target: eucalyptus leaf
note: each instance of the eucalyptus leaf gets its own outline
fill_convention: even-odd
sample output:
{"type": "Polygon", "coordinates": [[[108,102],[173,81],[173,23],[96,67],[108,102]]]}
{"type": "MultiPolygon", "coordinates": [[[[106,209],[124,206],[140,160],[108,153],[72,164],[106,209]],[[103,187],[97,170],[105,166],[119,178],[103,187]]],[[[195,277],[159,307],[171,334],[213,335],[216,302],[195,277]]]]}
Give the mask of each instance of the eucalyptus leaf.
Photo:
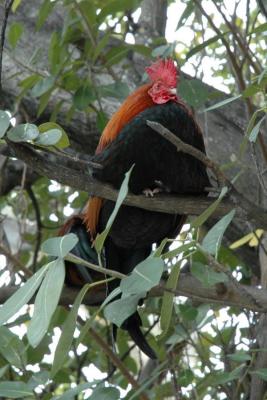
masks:
{"type": "Polygon", "coordinates": [[[55,77],[51,76],[50,76],[43,78],[37,82],[33,88],[32,89],[31,93],[33,97],[39,97],[41,96],[47,92],[52,89],[55,83],[55,77]]]}
{"type": "Polygon", "coordinates": [[[228,358],[233,361],[238,362],[246,362],[251,360],[251,355],[243,351],[239,351],[233,354],[227,354],[227,358],[228,358]]]}
{"type": "Polygon", "coordinates": [[[58,343],[55,352],[51,373],[52,377],[56,375],[58,371],[62,368],[72,344],[74,333],[76,326],[76,322],[79,308],[84,297],[86,293],[90,287],[90,284],[86,284],[80,291],[76,298],[74,303],[62,327],[62,332],[58,343]]]}
{"type": "Polygon", "coordinates": [[[227,187],[223,187],[219,196],[204,212],[194,219],[195,220],[191,223],[191,227],[193,228],[197,228],[203,224],[212,214],[215,210],[223,198],[226,194],[228,190],[227,187]]]}
{"type": "Polygon", "coordinates": [[[14,142],[25,142],[29,140],[33,140],[37,138],[39,135],[39,131],[36,125],[28,123],[24,124],[21,124],[10,129],[7,134],[8,139],[14,142]]]}
{"type": "Polygon", "coordinates": [[[186,58],[187,60],[193,56],[194,55],[201,51],[211,44],[217,42],[224,36],[230,32],[225,32],[214,36],[205,41],[189,50],[186,56],[186,58]]]}
{"type": "MultiPolygon", "coordinates": [[[[82,383],[71,389],[66,391],[62,394],[61,395],[53,396],[51,400],[72,400],[78,395],[85,390],[90,388],[95,385],[96,382],[94,380],[93,382],[87,383],[82,383]]],[[[98,399],[101,400],[102,400],[102,398],[98,399]]]]}
{"type": "Polygon", "coordinates": [[[22,306],[26,304],[32,297],[41,283],[41,282],[49,267],[49,264],[46,264],[39,270],[22,286],[6,301],[0,309],[0,326],[20,310],[22,306]]]}
{"type": "Polygon", "coordinates": [[[254,374],[258,376],[261,379],[265,381],[267,381],[267,368],[261,368],[250,372],[250,374],[254,374]]]}
{"type": "Polygon", "coordinates": [[[19,339],[20,338],[4,326],[0,327],[0,328],[0,354],[12,365],[22,370],[24,369],[27,363],[27,358],[26,349],[23,342],[19,339]]]}
{"type": "Polygon", "coordinates": [[[61,131],[58,129],[52,129],[42,134],[36,139],[35,143],[41,145],[45,146],[49,146],[57,144],[60,140],[62,135],[61,131]]]}
{"type": "Polygon", "coordinates": [[[4,397],[4,395],[6,399],[15,399],[20,398],[33,397],[34,395],[33,391],[32,390],[27,384],[23,382],[7,381],[2,381],[4,382],[0,382],[0,396],[4,397]]]}
{"type": "Polygon", "coordinates": [[[9,126],[10,122],[10,118],[8,114],[4,111],[0,110],[0,138],[2,138],[5,134],[9,126]]]}
{"type": "Polygon", "coordinates": [[[217,109],[218,108],[220,108],[234,101],[235,101],[241,97],[242,97],[242,94],[240,94],[226,99],[211,106],[203,110],[203,112],[205,112],[217,109]]]}
{"type": "Polygon", "coordinates": [[[23,25],[19,22],[13,22],[10,27],[8,33],[8,40],[12,48],[14,49],[16,46],[23,33],[24,29],[23,25]]]}
{"type": "Polygon", "coordinates": [[[118,389],[114,387],[98,387],[100,388],[96,388],[93,393],[88,399],[89,400],[116,400],[120,399],[120,393],[118,389]]]}
{"type": "Polygon", "coordinates": [[[131,173],[134,167],[134,164],[126,174],[119,191],[115,206],[113,211],[109,218],[108,222],[107,222],[105,230],[99,234],[97,234],[97,236],[94,242],[94,246],[98,254],[99,253],[100,253],[102,248],[104,244],[104,242],[109,232],[118,212],[120,207],[122,204],[128,193],[128,185],[131,173]]]}
{"type": "Polygon", "coordinates": [[[49,269],[44,279],[36,297],[33,316],[30,322],[27,333],[28,339],[32,347],[36,347],[40,343],[47,331],[52,317],[57,306],[60,297],[64,282],[65,276],[65,267],[63,259],[57,259],[49,263],[49,269]]]}
{"type": "MultiPolygon", "coordinates": [[[[160,324],[162,331],[163,331],[161,336],[164,337],[167,333],[170,327],[171,320],[173,308],[173,301],[175,294],[167,291],[164,291],[162,302],[161,312],[160,317],[160,324]]],[[[165,285],[166,289],[176,289],[180,272],[180,263],[175,264],[177,265],[172,266],[171,272],[165,285]]]]}
{"type": "Polygon", "coordinates": [[[75,234],[71,233],[68,234],[61,237],[57,237],[48,239],[43,243],[41,248],[43,252],[45,252],[50,255],[63,258],[73,249],[78,242],[78,238],[75,234]]]}
{"type": "Polygon", "coordinates": [[[163,272],[164,266],[164,261],[160,258],[152,257],[148,257],[143,261],[136,266],[129,276],[122,279],[120,283],[120,288],[123,294],[123,295],[136,294],[146,292],[158,284],[161,278],[163,272]]]}
{"type": "Polygon", "coordinates": [[[61,132],[61,136],[60,140],[56,143],[56,147],[59,148],[64,148],[68,147],[70,143],[66,132],[65,131],[59,124],[49,121],[51,122],[47,122],[40,125],[38,127],[40,133],[44,133],[49,131],[52,130],[58,130],[61,132]]]}
{"type": "Polygon", "coordinates": [[[93,87],[88,84],[86,84],[77,89],[73,97],[73,103],[75,107],[79,110],[85,110],[88,105],[93,102],[96,98],[95,92],[93,88],[93,87]]]}
{"type": "Polygon", "coordinates": [[[215,271],[210,267],[199,262],[193,262],[191,268],[191,272],[193,276],[201,282],[204,287],[210,287],[222,282],[227,282],[228,278],[226,274],[222,272],[217,272],[215,271]]]}
{"type": "Polygon", "coordinates": [[[260,129],[260,127],[263,121],[265,120],[266,116],[264,115],[257,123],[253,128],[250,133],[249,136],[249,141],[255,143],[257,139],[260,129]]]}
{"type": "Polygon", "coordinates": [[[106,306],[104,310],[104,314],[107,319],[114,324],[119,327],[120,327],[125,320],[136,311],[139,300],[144,297],[145,293],[141,293],[141,294],[134,295],[130,295],[114,301],[106,306]]]}
{"type": "Polygon", "coordinates": [[[235,210],[232,210],[226,215],[217,222],[208,232],[204,238],[202,243],[202,247],[208,252],[213,255],[217,258],[218,254],[221,244],[223,236],[227,228],[231,222],[235,214],[235,210]]]}

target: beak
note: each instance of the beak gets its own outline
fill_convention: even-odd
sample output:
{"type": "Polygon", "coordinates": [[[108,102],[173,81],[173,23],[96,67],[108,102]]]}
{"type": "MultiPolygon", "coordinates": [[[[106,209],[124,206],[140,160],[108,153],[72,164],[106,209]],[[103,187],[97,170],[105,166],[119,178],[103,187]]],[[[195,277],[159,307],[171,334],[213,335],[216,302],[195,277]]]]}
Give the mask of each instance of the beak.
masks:
{"type": "Polygon", "coordinates": [[[170,93],[176,95],[177,93],[177,89],[175,88],[171,88],[169,91],[170,93]]]}

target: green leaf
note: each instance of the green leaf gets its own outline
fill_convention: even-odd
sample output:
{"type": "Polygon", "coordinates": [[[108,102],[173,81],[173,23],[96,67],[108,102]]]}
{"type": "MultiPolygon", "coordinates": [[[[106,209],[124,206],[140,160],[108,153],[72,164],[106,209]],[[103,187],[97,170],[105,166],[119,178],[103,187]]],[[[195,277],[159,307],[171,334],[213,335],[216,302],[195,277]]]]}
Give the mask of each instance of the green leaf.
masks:
{"type": "Polygon", "coordinates": [[[84,110],[89,104],[93,102],[96,98],[95,92],[92,86],[89,86],[89,84],[86,84],[77,89],[73,97],[73,103],[75,107],[79,110],[84,110]]]}
{"type": "Polygon", "coordinates": [[[266,116],[263,116],[257,123],[253,128],[250,133],[249,136],[249,141],[255,143],[257,139],[259,131],[260,131],[260,127],[262,123],[265,119],[266,116]]]}
{"type": "Polygon", "coordinates": [[[56,145],[57,148],[65,148],[69,146],[70,144],[67,134],[63,128],[61,126],[54,122],[48,122],[41,124],[38,128],[40,133],[44,133],[53,129],[60,130],[61,134],[61,137],[59,141],[56,145]]]}
{"type": "Polygon", "coordinates": [[[0,368],[0,378],[2,378],[6,373],[9,369],[11,367],[8,365],[3,366],[5,367],[0,368]]]}
{"type": "Polygon", "coordinates": [[[220,35],[216,35],[209,39],[205,41],[193,48],[189,50],[187,54],[186,55],[186,60],[187,60],[202,50],[206,47],[213,43],[218,41],[224,36],[230,32],[225,32],[223,33],[218,34],[220,35]]]}
{"type": "Polygon", "coordinates": [[[32,89],[31,94],[34,97],[39,97],[41,96],[53,88],[55,83],[55,77],[51,76],[50,76],[43,78],[36,83],[32,89]]]}
{"type": "Polygon", "coordinates": [[[181,316],[184,322],[189,322],[195,320],[196,320],[197,316],[198,316],[198,312],[197,308],[194,307],[189,304],[180,304],[179,306],[179,310],[181,314],[181,316]]]}
{"type": "Polygon", "coordinates": [[[264,23],[260,25],[253,29],[249,34],[250,35],[254,33],[261,33],[267,31],[267,23],[264,23]]]}
{"type": "Polygon", "coordinates": [[[193,276],[201,282],[204,287],[210,287],[215,285],[215,284],[228,281],[228,278],[226,274],[222,272],[217,272],[211,269],[211,267],[201,264],[203,263],[197,262],[193,262],[192,266],[191,267],[191,272],[193,276]]]}
{"type": "Polygon", "coordinates": [[[76,326],[76,322],[79,308],[84,297],[86,293],[90,287],[90,284],[86,284],[80,291],[76,298],[71,310],[68,315],[62,327],[62,332],[57,346],[55,352],[51,373],[51,375],[53,378],[62,367],[65,361],[72,344],[74,333],[76,326]]]}
{"type": "Polygon", "coordinates": [[[178,22],[176,29],[176,32],[180,27],[184,26],[189,17],[190,17],[194,10],[194,2],[191,0],[189,0],[186,4],[186,6],[178,22]]]}
{"type": "Polygon", "coordinates": [[[101,132],[103,131],[108,121],[109,120],[107,116],[103,111],[99,111],[97,114],[97,120],[96,122],[98,130],[101,132]]]}
{"type": "Polygon", "coordinates": [[[39,100],[39,106],[37,112],[37,117],[39,118],[40,116],[46,108],[49,102],[53,89],[53,88],[49,90],[42,95],[41,96],[39,100]]]}
{"type": "Polygon", "coordinates": [[[15,13],[17,9],[20,5],[22,0],[14,0],[14,2],[12,4],[12,8],[11,8],[13,13],[15,13]]]}
{"type": "Polygon", "coordinates": [[[139,2],[138,0],[122,0],[124,1],[118,0],[114,0],[107,3],[107,4],[103,6],[100,13],[98,14],[97,19],[99,25],[104,21],[106,17],[111,15],[113,16],[118,12],[123,12],[127,10],[135,11],[133,10],[138,6],[139,2]]]}
{"type": "Polygon", "coordinates": [[[19,86],[23,88],[23,89],[27,89],[27,90],[34,86],[41,78],[38,74],[33,74],[24,79],[19,82],[19,86]]]}
{"type": "Polygon", "coordinates": [[[120,399],[120,393],[118,389],[113,387],[104,387],[100,388],[96,388],[93,393],[88,399],[89,400],[116,400],[120,399]]]}
{"type": "MultiPolygon", "coordinates": [[[[233,361],[238,362],[246,362],[251,360],[251,355],[243,351],[239,351],[237,352],[232,354],[228,354],[227,357],[233,361]]],[[[266,370],[267,372],[267,369],[266,370]]]]}
{"type": "Polygon", "coordinates": [[[227,187],[223,187],[219,196],[205,211],[196,218],[194,220],[191,224],[192,229],[193,228],[197,228],[200,226],[210,217],[217,207],[227,192],[228,191],[227,187]]]}
{"type": "MultiPolygon", "coordinates": [[[[161,337],[164,337],[167,333],[170,327],[171,319],[172,315],[174,294],[166,291],[164,291],[162,302],[161,312],[160,317],[160,325],[163,332],[162,331],[161,337]]],[[[180,263],[175,264],[177,265],[172,266],[171,272],[165,285],[166,289],[176,289],[179,277],[180,271],[180,263]]]]}
{"type": "Polygon", "coordinates": [[[63,259],[58,259],[53,261],[49,265],[49,269],[44,279],[36,297],[33,316],[29,325],[27,333],[28,340],[32,347],[36,347],[40,343],[47,331],[52,317],[57,306],[60,297],[64,282],[65,276],[65,267],[63,259]]]}
{"type": "Polygon", "coordinates": [[[56,3],[57,2],[52,2],[49,0],[44,0],[39,11],[38,17],[36,25],[36,29],[38,30],[42,27],[46,20],[49,15],[53,9],[56,3]]]}
{"type": "Polygon", "coordinates": [[[123,82],[116,82],[111,84],[100,86],[97,89],[102,97],[112,97],[121,100],[125,99],[129,94],[129,88],[127,84],[123,82]]]}
{"type": "Polygon", "coordinates": [[[106,306],[104,310],[104,314],[107,319],[114,324],[119,327],[120,327],[125,320],[136,311],[139,300],[145,296],[145,292],[137,295],[130,295],[114,301],[106,306]]]}
{"type": "Polygon", "coordinates": [[[207,101],[210,96],[210,93],[207,86],[204,83],[197,79],[186,79],[182,78],[178,88],[179,92],[179,95],[190,105],[195,108],[200,108],[207,101]]]}
{"type": "Polygon", "coordinates": [[[130,46],[125,45],[121,45],[121,46],[114,47],[109,50],[106,55],[105,58],[107,60],[105,64],[105,67],[109,67],[120,62],[121,60],[125,58],[130,49],[130,46]]]}
{"type": "Polygon", "coordinates": [[[27,363],[26,350],[23,342],[19,338],[18,336],[13,333],[7,328],[3,325],[0,329],[0,352],[3,357],[12,365],[20,369],[24,369],[27,363]]]}
{"type": "Polygon", "coordinates": [[[23,32],[24,28],[22,24],[18,22],[13,22],[15,23],[12,23],[9,29],[8,35],[8,39],[10,44],[13,49],[15,48],[23,32]]]}
{"type": "Polygon", "coordinates": [[[237,379],[239,378],[243,371],[243,367],[242,365],[237,368],[233,370],[230,372],[214,372],[207,375],[205,377],[198,385],[197,388],[199,395],[205,389],[209,386],[217,387],[218,385],[222,385],[237,379]]]}
{"type": "Polygon", "coordinates": [[[254,374],[258,376],[261,379],[265,381],[267,381],[267,368],[260,368],[260,369],[253,371],[250,372],[250,374],[254,374]]]}
{"type": "Polygon", "coordinates": [[[2,382],[0,382],[0,396],[5,396],[6,400],[8,398],[16,399],[17,398],[25,398],[28,396],[32,397],[33,396],[34,396],[33,392],[26,383],[22,382],[6,381],[2,382]]]}
{"type": "Polygon", "coordinates": [[[161,258],[149,257],[143,261],[136,266],[129,276],[122,279],[120,283],[121,292],[126,295],[131,294],[136,294],[146,292],[158,284],[162,275],[164,267],[164,262],[161,258]]]}
{"type": "Polygon", "coordinates": [[[237,100],[238,99],[243,96],[241,95],[243,94],[239,94],[239,95],[234,96],[226,99],[207,108],[202,111],[205,112],[213,110],[224,106],[225,105],[237,100]]]}
{"type": "Polygon", "coordinates": [[[5,134],[9,126],[10,122],[10,118],[8,114],[4,111],[0,110],[0,138],[2,138],[5,134]]]}
{"type": "Polygon", "coordinates": [[[217,258],[219,249],[220,248],[223,236],[226,230],[233,218],[235,214],[235,210],[232,210],[214,225],[208,232],[204,238],[202,243],[202,247],[208,252],[213,255],[217,258]]]}
{"type": "Polygon", "coordinates": [[[98,233],[94,243],[94,246],[98,254],[100,254],[102,248],[105,240],[110,230],[113,223],[118,212],[120,207],[122,204],[128,193],[128,185],[131,173],[134,167],[134,164],[130,169],[125,175],[125,177],[120,188],[116,203],[113,211],[108,220],[105,230],[99,234],[98,233]]]}
{"type": "Polygon", "coordinates": [[[37,138],[39,135],[39,131],[36,125],[35,125],[27,123],[25,124],[21,124],[17,126],[10,129],[7,134],[8,139],[14,142],[25,142],[29,140],[33,140],[37,138]]]}
{"type": "Polygon", "coordinates": [[[43,252],[45,252],[50,255],[63,258],[73,249],[78,242],[78,238],[75,234],[71,233],[68,234],[60,237],[57,237],[48,239],[43,243],[41,248],[43,252]]]}
{"type": "Polygon", "coordinates": [[[21,307],[25,305],[32,297],[35,292],[41,283],[41,282],[49,267],[48,263],[39,270],[22,286],[4,303],[0,310],[0,326],[21,309],[21,307]]]}
{"type": "MultiPolygon", "coordinates": [[[[80,384],[73,388],[64,392],[64,394],[55,396],[50,400],[73,400],[75,397],[77,395],[84,391],[84,390],[89,389],[94,385],[95,385],[95,381],[94,381],[90,383],[84,383],[80,384]]],[[[101,399],[98,400],[102,400],[102,397],[101,399]]]]}
{"type": "Polygon", "coordinates": [[[109,30],[105,32],[103,36],[99,41],[97,45],[94,50],[93,57],[93,61],[94,63],[102,51],[107,45],[109,41],[111,34],[111,33],[109,30]]]}
{"type": "Polygon", "coordinates": [[[174,50],[174,49],[176,42],[169,44],[161,45],[152,50],[152,54],[151,52],[152,57],[163,57],[161,58],[169,57],[173,54],[174,50]]]}
{"type": "Polygon", "coordinates": [[[39,136],[35,142],[36,144],[45,146],[49,146],[57,144],[60,140],[62,136],[62,134],[61,130],[57,129],[52,129],[45,132],[39,136]]]}

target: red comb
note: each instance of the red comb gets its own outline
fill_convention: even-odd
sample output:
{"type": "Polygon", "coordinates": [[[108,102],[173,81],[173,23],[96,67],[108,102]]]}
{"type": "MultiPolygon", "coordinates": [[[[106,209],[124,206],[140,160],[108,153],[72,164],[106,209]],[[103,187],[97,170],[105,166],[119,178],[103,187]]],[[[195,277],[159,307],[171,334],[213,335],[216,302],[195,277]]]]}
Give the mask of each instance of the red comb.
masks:
{"type": "Polygon", "coordinates": [[[166,85],[172,88],[176,88],[177,84],[177,70],[173,60],[171,59],[160,59],[154,63],[149,67],[144,68],[152,81],[155,81],[159,79],[163,81],[166,85]]]}

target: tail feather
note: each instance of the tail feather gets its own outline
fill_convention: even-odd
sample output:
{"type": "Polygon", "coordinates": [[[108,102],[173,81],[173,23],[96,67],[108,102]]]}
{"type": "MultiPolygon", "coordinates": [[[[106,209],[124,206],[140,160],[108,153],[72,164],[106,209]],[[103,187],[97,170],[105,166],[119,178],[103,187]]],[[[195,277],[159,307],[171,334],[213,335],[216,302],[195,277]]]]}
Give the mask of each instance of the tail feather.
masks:
{"type": "MultiPolygon", "coordinates": [[[[78,257],[88,261],[94,264],[98,264],[98,260],[97,255],[91,244],[90,236],[83,221],[83,215],[78,215],[73,217],[69,220],[66,223],[61,229],[59,233],[61,235],[69,233],[73,233],[76,234],[79,240],[75,247],[70,252],[78,257]]],[[[66,283],[72,286],[82,286],[86,283],[91,283],[96,281],[98,277],[96,272],[90,270],[83,265],[79,264],[75,264],[66,260],[66,283]]]]}
{"type": "Polygon", "coordinates": [[[140,350],[150,358],[153,359],[157,359],[157,357],[153,349],[151,348],[146,339],[140,328],[141,322],[139,314],[136,312],[131,316],[127,319],[125,328],[122,328],[127,330],[130,336],[134,342],[140,349],[140,350]]]}

